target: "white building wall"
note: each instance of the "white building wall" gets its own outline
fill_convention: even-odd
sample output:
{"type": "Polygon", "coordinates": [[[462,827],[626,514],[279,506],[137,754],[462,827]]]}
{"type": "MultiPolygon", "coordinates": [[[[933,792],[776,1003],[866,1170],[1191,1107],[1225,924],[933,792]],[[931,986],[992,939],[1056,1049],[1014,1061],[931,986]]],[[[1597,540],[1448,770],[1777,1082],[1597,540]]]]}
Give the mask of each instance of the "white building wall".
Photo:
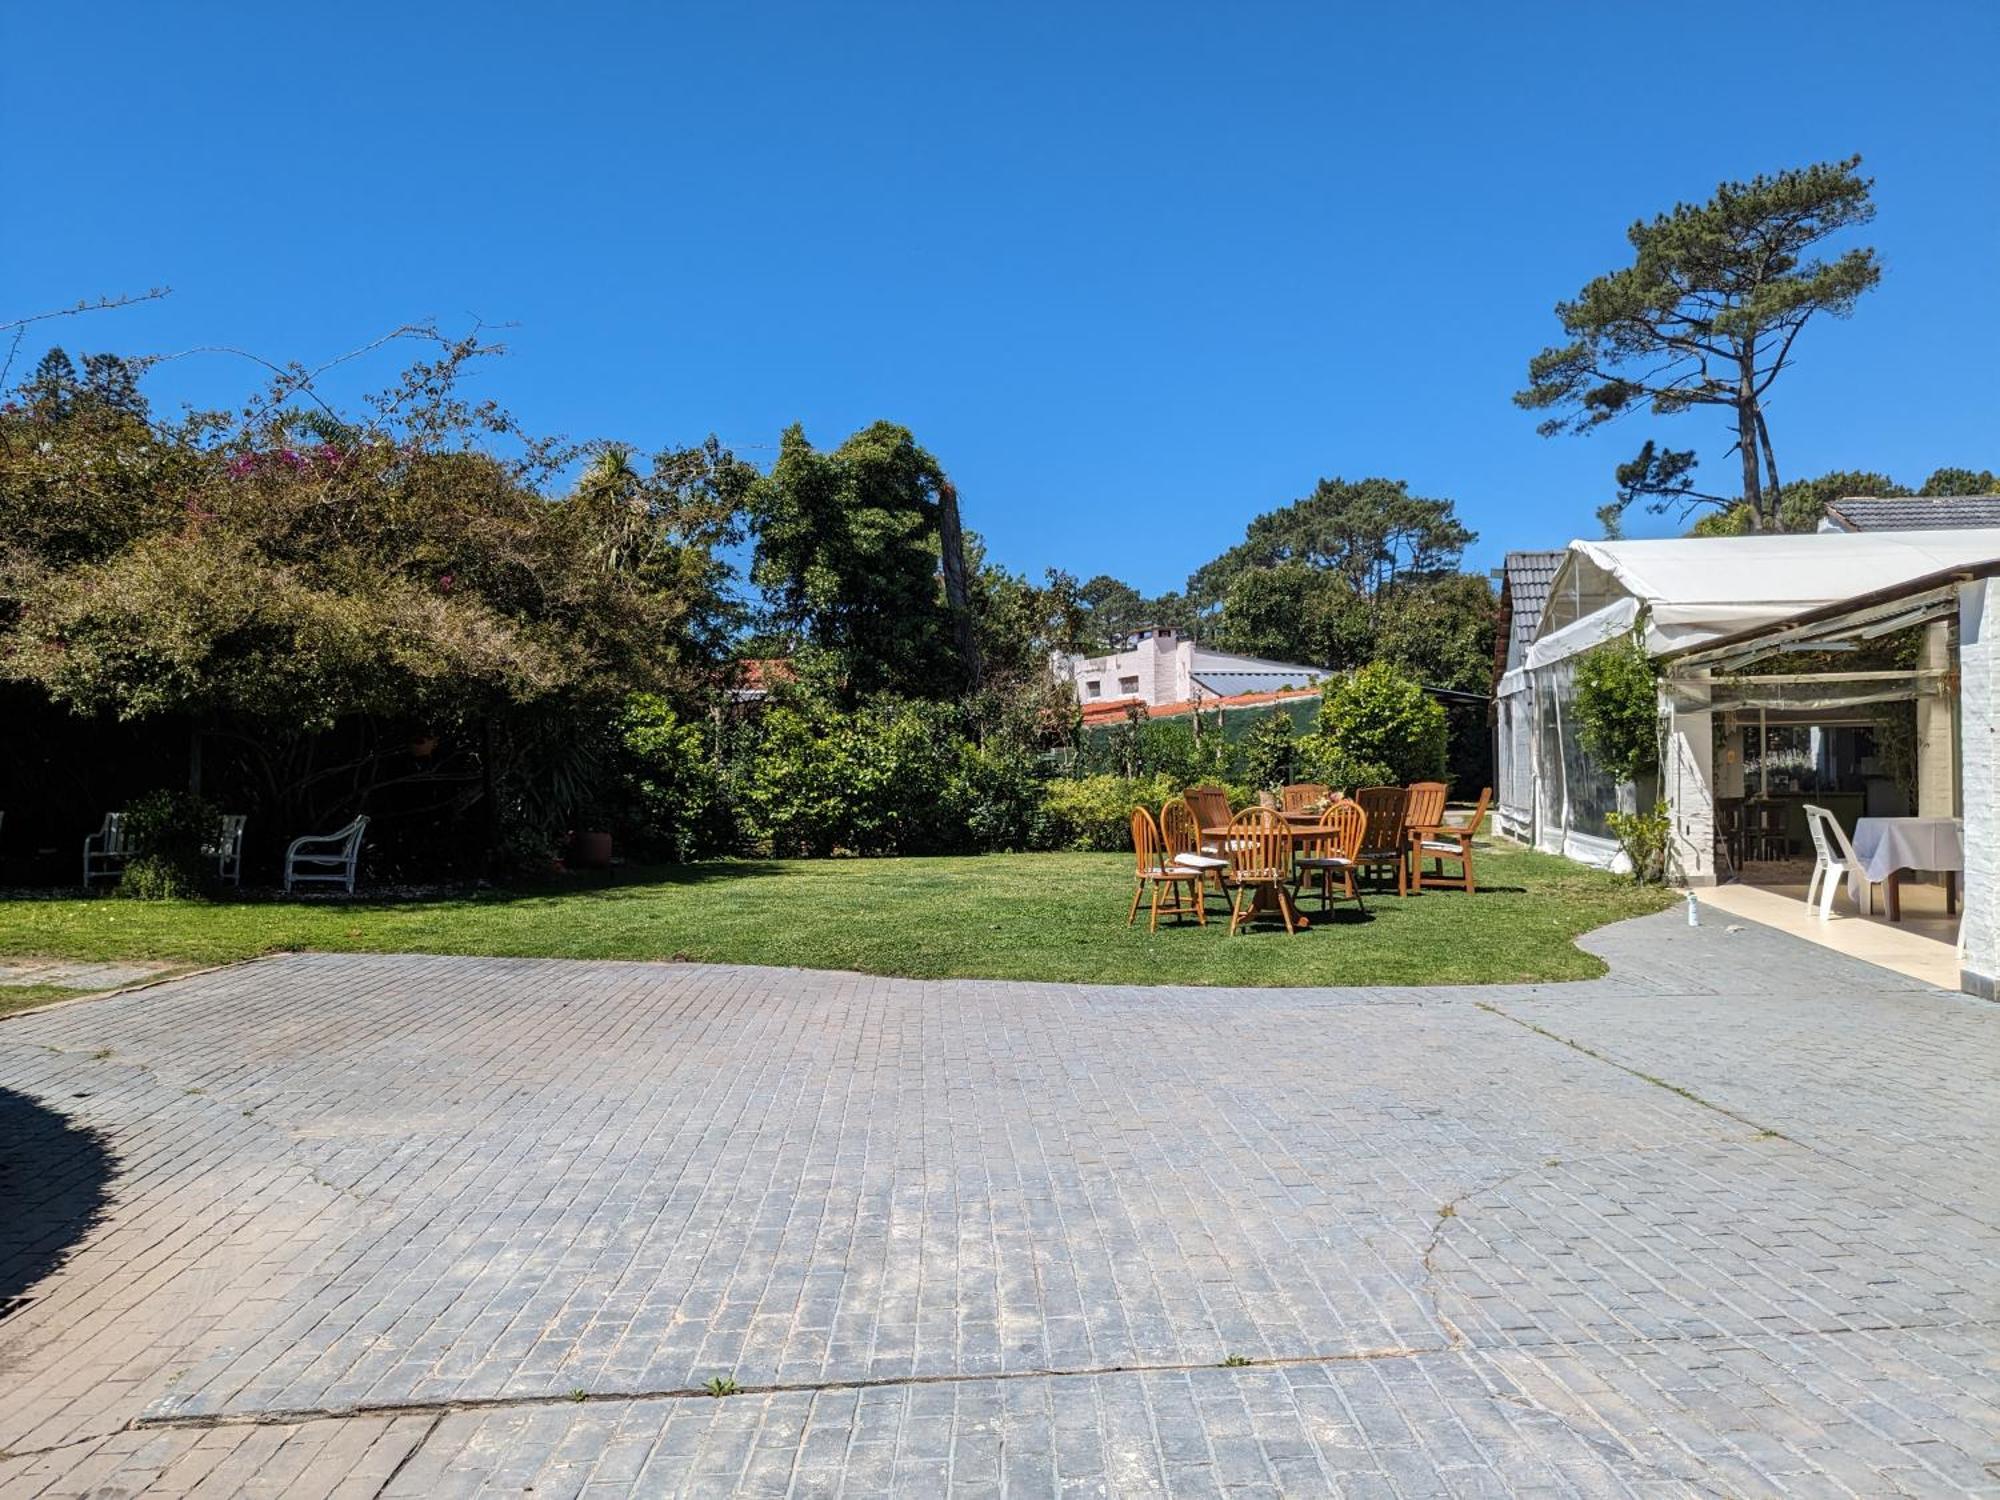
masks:
{"type": "Polygon", "coordinates": [[[1960,593],[1960,677],[1959,728],[1962,750],[1965,867],[1960,939],[1961,989],[1991,999],[2000,998],[2000,620],[1989,611],[1995,581],[1986,580],[1966,585],[1960,593]]]}

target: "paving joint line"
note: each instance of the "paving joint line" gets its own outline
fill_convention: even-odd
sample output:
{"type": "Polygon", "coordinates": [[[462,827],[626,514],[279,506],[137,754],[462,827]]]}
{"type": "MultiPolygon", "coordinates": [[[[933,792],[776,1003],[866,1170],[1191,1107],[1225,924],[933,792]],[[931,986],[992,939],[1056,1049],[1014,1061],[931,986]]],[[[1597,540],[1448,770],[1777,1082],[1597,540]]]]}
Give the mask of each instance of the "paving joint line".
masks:
{"type": "Polygon", "coordinates": [[[295,1425],[312,1422],[431,1414],[438,1418],[459,1413],[680,1400],[726,1400],[738,1397],[1100,1377],[1108,1375],[1184,1374],[1210,1370],[1255,1371],[1329,1365],[1355,1365],[1447,1355],[1483,1358],[1539,1348],[1641,1348],[1683,1343],[1749,1346],[1749,1341],[1990,1327],[1986,1319],[1956,1319],[1747,1333],[1717,1330],[1625,1339],[1521,1341],[1503,1344],[1400,1346],[1346,1352],[1254,1357],[1235,1365],[1221,1361],[1178,1361],[1007,1371],[967,1372],[741,1384],[721,1398],[699,1385],[624,1391],[596,1391],[366,1403],[337,1407],[309,1407],[134,1417],[119,1431],[205,1430],[241,1426],[295,1425]]]}

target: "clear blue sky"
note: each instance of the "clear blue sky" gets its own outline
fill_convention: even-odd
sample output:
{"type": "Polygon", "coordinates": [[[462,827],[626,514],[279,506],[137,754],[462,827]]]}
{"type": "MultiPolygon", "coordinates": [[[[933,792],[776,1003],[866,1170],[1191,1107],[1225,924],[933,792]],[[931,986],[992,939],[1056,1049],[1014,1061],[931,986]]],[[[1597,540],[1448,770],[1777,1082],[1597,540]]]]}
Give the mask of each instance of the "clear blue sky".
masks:
{"type": "MultiPolygon", "coordinates": [[[[972,524],[1009,566],[1112,572],[1157,591],[1239,538],[1249,516],[1307,491],[1316,476],[1385,474],[1454,500],[1482,537],[1471,562],[1592,533],[1612,467],[1652,431],[1729,472],[1717,434],[1691,418],[1548,441],[1509,403],[1529,355],[1556,335],[1551,303],[1622,259],[1627,223],[1736,177],[1861,150],[1876,179],[1885,281],[1852,321],[1810,331],[1770,413],[1787,473],[1868,466],[1917,480],[1937,464],[2000,465],[2000,3],[1583,5],[1139,4],[485,4],[303,7],[161,4],[0,7],[0,118],[10,149],[0,260],[0,319],[102,293],[172,285],[169,302],[63,326],[70,347],[149,351],[228,343],[313,362],[415,317],[516,324],[486,386],[533,427],[659,446],[715,433],[756,459],[794,419],[826,445],[876,417],[907,423],[956,477],[972,524]]],[[[241,392],[253,371],[212,358],[168,366],[154,394],[212,402],[241,392]]]]}

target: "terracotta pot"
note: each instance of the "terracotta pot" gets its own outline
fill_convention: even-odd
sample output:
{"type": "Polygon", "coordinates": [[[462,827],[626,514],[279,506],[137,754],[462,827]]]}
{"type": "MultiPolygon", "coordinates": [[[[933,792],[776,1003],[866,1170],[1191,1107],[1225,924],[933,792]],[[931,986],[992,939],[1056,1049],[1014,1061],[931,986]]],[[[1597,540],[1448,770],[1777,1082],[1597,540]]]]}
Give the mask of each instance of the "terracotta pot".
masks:
{"type": "Polygon", "coordinates": [[[573,837],[571,862],[579,867],[606,868],[611,864],[613,848],[612,834],[607,831],[586,831],[576,833],[573,837]]]}

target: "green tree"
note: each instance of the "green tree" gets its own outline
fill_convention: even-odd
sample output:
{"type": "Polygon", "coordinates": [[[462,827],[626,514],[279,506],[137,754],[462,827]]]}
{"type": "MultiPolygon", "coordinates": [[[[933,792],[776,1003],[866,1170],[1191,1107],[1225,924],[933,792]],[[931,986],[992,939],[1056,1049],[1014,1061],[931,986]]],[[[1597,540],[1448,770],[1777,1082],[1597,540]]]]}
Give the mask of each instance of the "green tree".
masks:
{"type": "Polygon", "coordinates": [[[1926,497],[1952,497],[2000,495],[2000,478],[1993,471],[1946,467],[1935,470],[1925,481],[1917,493],[1926,497]]]}
{"type": "Polygon", "coordinates": [[[1457,519],[1453,501],[1410,495],[1407,481],[1371,478],[1353,482],[1321,478],[1310,495],[1252,519],[1242,542],[1200,569],[1189,580],[1189,595],[1205,608],[1223,601],[1231,584],[1244,572],[1293,562],[1339,575],[1355,596],[1374,599],[1401,581],[1435,577],[1454,571],[1465,548],[1478,538],[1457,519]]]}
{"type": "Polygon", "coordinates": [[[798,425],[784,432],[777,462],[749,496],[756,540],[751,576],[765,596],[772,626],[791,635],[849,703],[881,691],[927,698],[955,697],[970,684],[971,673],[940,577],[940,493],[947,482],[940,466],[903,427],[880,421],[852,436],[830,453],[814,449],[798,425]]]}
{"type": "Polygon", "coordinates": [[[1652,509],[1745,506],[1754,529],[1777,529],[1782,485],[1764,409],[1767,392],[1790,363],[1794,341],[1816,314],[1845,317],[1882,274],[1872,248],[1852,248],[1828,260],[1814,253],[1823,241],[1873,219],[1872,182],[1858,175],[1859,156],[1721,185],[1707,203],[1686,204],[1628,229],[1634,263],[1595,279],[1555,309],[1567,341],[1545,349],[1529,363],[1529,384],[1514,397],[1523,408],[1556,412],[1541,424],[1543,434],[1588,432],[1642,406],[1664,416],[1702,407],[1724,411],[1734,431],[1742,484],[1735,494],[1695,489],[1696,453],[1663,449],[1650,440],[1617,473],[1616,511],[1642,500],[1652,509]]]}
{"type": "Polygon", "coordinates": [[[1581,748],[1618,781],[1628,781],[1654,772],[1658,765],[1658,689],[1651,661],[1640,642],[1630,639],[1596,647],[1578,660],[1574,685],[1574,706],[1581,748]]]}
{"type": "Polygon", "coordinates": [[[1323,694],[1317,729],[1305,746],[1321,780],[1348,789],[1360,784],[1399,783],[1442,777],[1445,768],[1448,727],[1445,711],[1414,679],[1386,662],[1375,662],[1337,681],[1323,694]]]}

